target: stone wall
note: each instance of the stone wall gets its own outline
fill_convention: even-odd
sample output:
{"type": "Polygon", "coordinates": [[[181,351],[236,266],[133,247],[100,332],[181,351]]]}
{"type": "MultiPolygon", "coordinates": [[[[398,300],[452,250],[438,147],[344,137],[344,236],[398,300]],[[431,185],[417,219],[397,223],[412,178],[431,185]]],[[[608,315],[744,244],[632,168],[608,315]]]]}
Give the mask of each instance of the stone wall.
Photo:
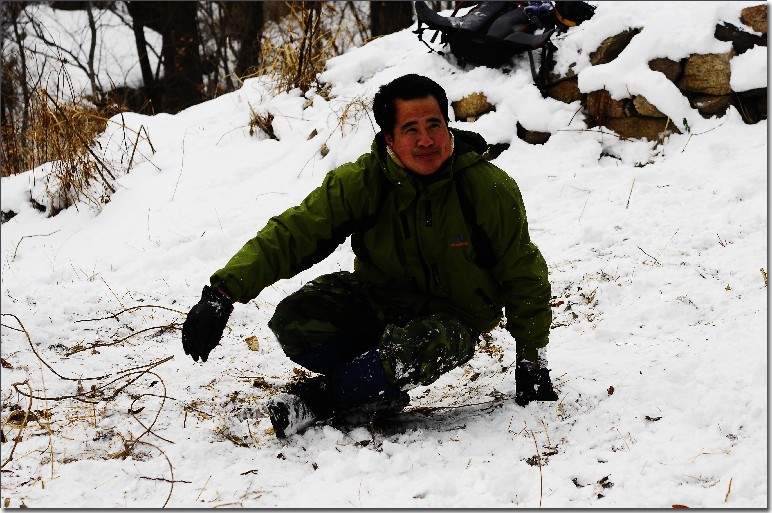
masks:
{"type": "MultiPolygon", "coordinates": [[[[731,41],[732,49],[724,54],[692,55],[679,62],[663,58],[649,61],[650,69],[661,72],[674,83],[695,109],[704,117],[723,116],[731,104],[737,109],[746,123],[756,123],[767,118],[767,88],[736,92],[730,87],[730,60],[757,45],[767,46],[767,5],[761,5],[742,9],[741,20],[746,27],[739,27],[726,23],[716,25],[715,38],[722,41],[731,41]],[[747,27],[762,35],[751,33],[747,27]]],[[[552,76],[546,91],[548,96],[567,103],[580,102],[589,127],[603,126],[615,132],[621,137],[660,141],[667,133],[679,131],[675,125],[643,96],[614,100],[606,90],[583,93],[579,90],[577,77],[570,74],[566,76],[552,76]]],[[[610,63],[623,51],[640,29],[631,29],[606,39],[590,56],[591,65],[610,63]]],[[[472,119],[494,108],[478,92],[474,103],[484,106],[479,113],[469,109],[463,100],[453,104],[457,119],[472,119]]],[[[550,133],[533,132],[517,126],[518,137],[532,144],[542,144],[549,139],[550,133]]]]}

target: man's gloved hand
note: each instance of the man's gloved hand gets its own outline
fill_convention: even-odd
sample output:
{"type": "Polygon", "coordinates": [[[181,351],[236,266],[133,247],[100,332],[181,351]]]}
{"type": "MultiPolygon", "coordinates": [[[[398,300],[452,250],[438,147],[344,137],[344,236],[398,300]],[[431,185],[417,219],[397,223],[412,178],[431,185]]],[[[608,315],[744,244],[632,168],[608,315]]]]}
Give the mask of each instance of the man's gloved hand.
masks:
{"type": "Polygon", "coordinates": [[[205,363],[211,350],[218,345],[229,317],[233,309],[233,302],[224,291],[213,288],[209,286],[204,286],[201,299],[189,312],[183,325],[182,334],[182,340],[185,353],[190,355],[196,362],[200,356],[205,363]]]}
{"type": "Polygon", "coordinates": [[[526,360],[522,360],[517,363],[515,372],[516,388],[515,402],[519,405],[525,407],[530,401],[555,401],[559,398],[554,390],[549,374],[549,370],[526,360]]]}

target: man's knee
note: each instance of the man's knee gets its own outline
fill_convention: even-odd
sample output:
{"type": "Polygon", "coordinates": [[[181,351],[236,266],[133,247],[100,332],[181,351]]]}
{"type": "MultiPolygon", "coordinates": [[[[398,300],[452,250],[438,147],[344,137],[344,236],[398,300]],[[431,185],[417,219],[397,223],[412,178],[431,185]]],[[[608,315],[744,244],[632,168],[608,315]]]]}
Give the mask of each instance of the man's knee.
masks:
{"type": "Polygon", "coordinates": [[[311,370],[320,371],[310,367],[316,361],[335,361],[345,358],[352,358],[372,347],[380,340],[383,326],[361,286],[351,273],[340,272],[321,276],[306,284],[297,291],[283,299],[277,306],[274,314],[268,324],[287,356],[297,363],[311,370]]]}
{"type": "Polygon", "coordinates": [[[419,385],[427,385],[437,380],[440,376],[470,360],[474,354],[476,344],[479,334],[452,316],[444,314],[437,314],[413,320],[404,327],[389,326],[384,333],[379,349],[387,375],[394,384],[403,389],[419,385]]]}

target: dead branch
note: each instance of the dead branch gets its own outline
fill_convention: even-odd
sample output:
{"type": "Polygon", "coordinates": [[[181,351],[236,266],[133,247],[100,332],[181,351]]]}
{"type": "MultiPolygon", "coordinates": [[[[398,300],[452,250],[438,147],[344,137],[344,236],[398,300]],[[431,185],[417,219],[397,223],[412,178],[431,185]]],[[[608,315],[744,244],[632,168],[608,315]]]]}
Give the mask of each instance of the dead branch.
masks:
{"type": "Polygon", "coordinates": [[[137,443],[147,445],[154,448],[159,451],[166,460],[169,466],[170,470],[171,478],[168,482],[171,484],[170,488],[169,493],[164,503],[161,507],[165,508],[169,501],[171,497],[173,490],[175,481],[177,482],[174,478],[173,466],[171,462],[165,452],[155,445],[150,443],[139,440],[135,440],[134,443],[137,444],[137,443]]]}
{"type": "Polygon", "coordinates": [[[108,347],[118,345],[133,337],[149,331],[158,329],[164,331],[173,330],[171,329],[182,330],[181,326],[177,323],[171,323],[169,324],[150,327],[132,333],[120,339],[109,342],[97,342],[86,347],[72,348],[67,353],[68,357],[83,351],[95,349],[99,347],[108,347]]]}
{"type": "Polygon", "coordinates": [[[537,460],[539,468],[540,486],[540,500],[539,504],[540,508],[542,507],[543,487],[543,478],[542,467],[541,456],[535,436],[533,430],[529,431],[529,432],[534,442],[536,450],[537,460]]]}
{"type": "Polygon", "coordinates": [[[57,230],[48,234],[44,234],[28,235],[22,236],[17,244],[13,254],[12,259],[11,261],[15,261],[16,256],[18,248],[23,239],[27,238],[38,237],[43,237],[52,235],[56,233],[61,230],[57,230]]]}
{"type": "Polygon", "coordinates": [[[25,385],[29,388],[30,396],[29,404],[27,409],[23,420],[19,428],[19,432],[17,436],[13,439],[14,443],[9,454],[7,460],[0,465],[0,468],[2,468],[8,463],[12,460],[14,452],[18,444],[21,440],[21,436],[23,431],[27,425],[27,422],[32,409],[32,389],[27,379],[23,382],[18,382],[11,385],[15,388],[20,385],[25,385]]]}
{"type": "Polygon", "coordinates": [[[104,320],[112,318],[119,320],[118,315],[131,311],[143,308],[155,308],[167,310],[183,315],[187,314],[184,312],[167,307],[158,305],[139,305],[127,308],[126,308],[116,313],[109,315],[105,317],[88,319],[82,319],[74,321],[75,323],[82,322],[90,322],[104,320]]]}

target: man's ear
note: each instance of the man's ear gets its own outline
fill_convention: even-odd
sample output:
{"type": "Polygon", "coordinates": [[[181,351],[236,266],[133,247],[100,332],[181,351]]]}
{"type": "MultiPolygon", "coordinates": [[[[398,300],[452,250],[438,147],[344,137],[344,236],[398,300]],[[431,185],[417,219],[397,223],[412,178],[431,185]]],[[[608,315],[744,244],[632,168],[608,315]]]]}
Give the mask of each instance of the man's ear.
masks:
{"type": "Polygon", "coordinates": [[[393,138],[390,134],[386,133],[385,132],[384,137],[386,142],[389,147],[393,147],[393,138]]]}

